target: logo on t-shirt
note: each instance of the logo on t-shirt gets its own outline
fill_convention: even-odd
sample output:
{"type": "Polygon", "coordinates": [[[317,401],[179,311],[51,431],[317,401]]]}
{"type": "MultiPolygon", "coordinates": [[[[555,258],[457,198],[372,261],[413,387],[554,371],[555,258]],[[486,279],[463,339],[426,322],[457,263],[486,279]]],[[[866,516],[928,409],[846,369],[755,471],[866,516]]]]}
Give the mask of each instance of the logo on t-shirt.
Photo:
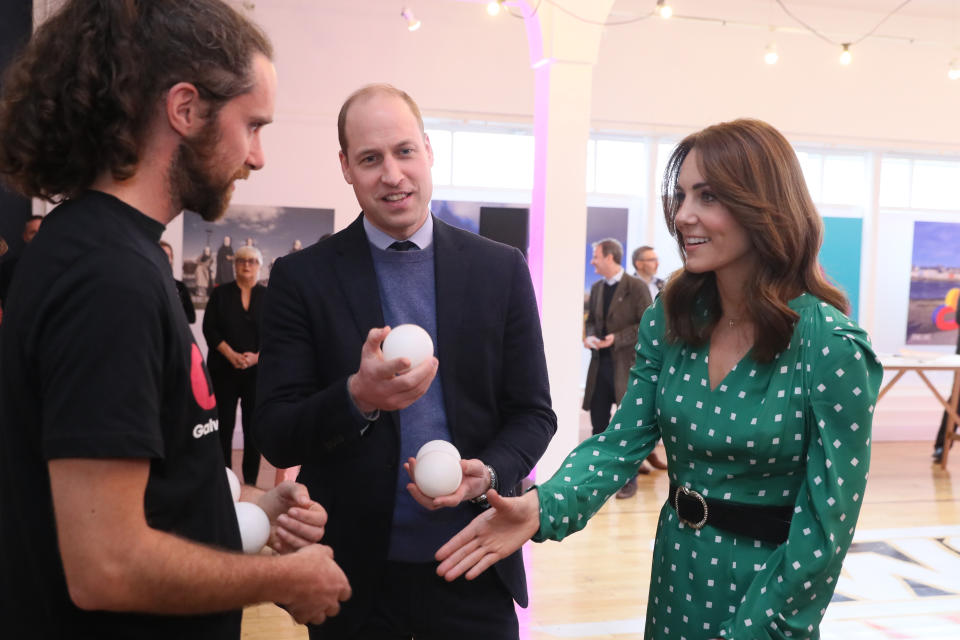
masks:
{"type": "Polygon", "coordinates": [[[213,410],[216,406],[216,399],[210,387],[201,352],[197,344],[193,342],[191,352],[191,386],[194,397],[198,405],[205,410],[213,410]]]}
{"type": "Polygon", "coordinates": [[[218,431],[218,419],[211,418],[204,424],[197,424],[193,429],[193,437],[197,439],[214,432],[218,431]]]}

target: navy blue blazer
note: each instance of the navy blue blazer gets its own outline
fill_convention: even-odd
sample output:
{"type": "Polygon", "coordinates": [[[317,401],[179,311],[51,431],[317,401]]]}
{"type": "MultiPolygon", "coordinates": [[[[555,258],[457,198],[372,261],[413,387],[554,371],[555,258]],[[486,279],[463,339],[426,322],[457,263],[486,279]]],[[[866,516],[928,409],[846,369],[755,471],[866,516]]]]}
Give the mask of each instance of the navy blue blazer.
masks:
{"type": "MultiPolygon", "coordinates": [[[[361,348],[370,329],[384,325],[373,262],[361,215],[350,226],[326,240],[277,260],[272,271],[264,306],[254,433],[258,446],[269,461],[279,467],[302,465],[299,478],[330,515],[323,542],[333,547],[336,560],[350,580],[354,596],[328,624],[353,628],[362,620],[387,557],[399,459],[399,428],[394,412],[383,412],[368,430],[352,414],[346,381],[359,367],[361,348]]],[[[479,458],[496,469],[503,495],[515,495],[556,431],[556,418],[551,405],[539,315],[527,265],[520,251],[434,220],[435,274],[437,298],[437,355],[451,437],[464,458],[479,458]]],[[[526,582],[519,551],[496,565],[497,575],[520,606],[527,606],[526,582]]]]}

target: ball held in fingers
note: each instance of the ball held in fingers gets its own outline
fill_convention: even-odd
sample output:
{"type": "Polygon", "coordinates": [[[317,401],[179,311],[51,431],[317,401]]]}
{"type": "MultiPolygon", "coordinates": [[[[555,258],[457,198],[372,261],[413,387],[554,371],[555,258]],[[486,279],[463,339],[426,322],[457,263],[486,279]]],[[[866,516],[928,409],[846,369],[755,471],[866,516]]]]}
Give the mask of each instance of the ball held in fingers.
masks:
{"type": "Polygon", "coordinates": [[[434,352],[434,346],[430,335],[420,326],[412,324],[402,324],[392,329],[384,341],[381,349],[386,360],[390,360],[398,358],[405,358],[409,360],[412,368],[431,357],[434,352]]]}
{"type": "Polygon", "coordinates": [[[245,553],[252,554],[259,553],[266,543],[270,534],[270,522],[268,516],[258,505],[248,502],[237,502],[235,506],[243,550],[245,553]]]}
{"type": "Polygon", "coordinates": [[[454,492],[459,486],[462,480],[462,471],[460,463],[460,455],[456,448],[450,443],[442,440],[434,440],[423,445],[417,454],[414,478],[416,485],[423,494],[432,498],[447,495],[454,492]]]}

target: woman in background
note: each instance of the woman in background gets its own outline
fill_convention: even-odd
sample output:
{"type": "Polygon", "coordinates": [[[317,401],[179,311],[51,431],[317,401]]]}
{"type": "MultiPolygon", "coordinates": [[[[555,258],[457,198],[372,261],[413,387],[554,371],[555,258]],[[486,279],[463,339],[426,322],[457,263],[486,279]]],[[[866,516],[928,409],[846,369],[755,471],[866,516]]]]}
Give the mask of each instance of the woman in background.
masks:
{"type": "Polygon", "coordinates": [[[253,441],[252,426],[256,388],[256,375],[259,356],[262,303],[266,288],[258,283],[262,254],[256,247],[245,246],[238,249],[234,257],[235,280],[215,287],[206,306],[203,322],[203,331],[208,347],[207,363],[216,398],[219,417],[219,434],[227,466],[231,466],[232,445],[238,399],[241,407],[244,444],[242,463],[242,476],[245,484],[256,485],[260,462],[260,454],[253,441]]]}
{"type": "MultiPolygon", "coordinates": [[[[186,318],[189,324],[193,324],[196,320],[196,313],[188,290],[185,284],[180,280],[173,279],[175,284],[181,304],[184,310],[186,318]]],[[[174,259],[173,248],[168,242],[161,240],[159,244],[167,255],[172,271],[174,264],[174,259]]]]}
{"type": "Polygon", "coordinates": [[[490,508],[437,552],[438,572],[450,580],[464,573],[471,579],[528,540],[560,539],[580,529],[629,478],[662,435],[671,485],[658,522],[645,630],[645,638],[816,638],[857,522],[869,467],[872,412],[883,373],[864,331],[843,314],[847,300],[821,276],[817,258],[823,232],[794,151],[780,132],[758,120],[741,120],[711,126],[682,140],[669,160],[662,188],[667,226],[677,240],[684,265],[642,318],[628,390],[607,430],[577,446],[550,481],[519,498],[502,498],[491,491],[490,508]]]}

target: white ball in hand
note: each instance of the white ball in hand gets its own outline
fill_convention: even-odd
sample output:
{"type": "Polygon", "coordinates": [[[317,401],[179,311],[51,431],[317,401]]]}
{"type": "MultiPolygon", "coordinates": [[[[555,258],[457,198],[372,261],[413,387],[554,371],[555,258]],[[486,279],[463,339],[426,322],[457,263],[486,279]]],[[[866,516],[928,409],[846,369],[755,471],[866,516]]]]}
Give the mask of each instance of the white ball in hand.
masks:
{"type": "Polygon", "coordinates": [[[409,360],[412,368],[431,357],[434,352],[433,342],[429,334],[420,326],[412,324],[403,324],[391,329],[382,346],[382,351],[385,359],[390,360],[403,357],[409,360]]]}
{"type": "Polygon", "coordinates": [[[241,491],[241,485],[239,479],[230,467],[225,467],[228,482],[234,503],[239,502],[241,491]]]}
{"type": "Polygon", "coordinates": [[[415,483],[422,493],[433,498],[450,494],[458,488],[462,479],[462,470],[460,464],[460,455],[456,448],[450,443],[442,440],[433,440],[422,446],[417,455],[414,475],[415,483]]]}
{"type": "Polygon", "coordinates": [[[270,532],[270,524],[268,516],[258,505],[248,502],[237,502],[235,506],[242,544],[244,552],[250,554],[259,553],[268,540],[270,532]]]}

